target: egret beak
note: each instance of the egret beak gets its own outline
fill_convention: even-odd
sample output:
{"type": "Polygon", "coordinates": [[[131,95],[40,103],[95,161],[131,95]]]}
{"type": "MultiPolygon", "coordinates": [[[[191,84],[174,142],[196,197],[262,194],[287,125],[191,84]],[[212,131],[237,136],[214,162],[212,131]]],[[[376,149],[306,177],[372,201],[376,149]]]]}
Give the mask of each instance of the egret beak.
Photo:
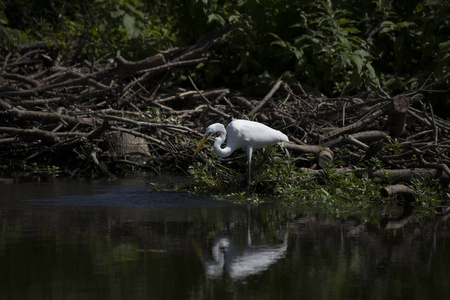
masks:
{"type": "Polygon", "coordinates": [[[198,151],[199,151],[210,135],[212,133],[208,132],[210,133],[206,133],[201,140],[198,145],[198,146],[195,151],[193,155],[194,156],[196,155],[198,151]]]}

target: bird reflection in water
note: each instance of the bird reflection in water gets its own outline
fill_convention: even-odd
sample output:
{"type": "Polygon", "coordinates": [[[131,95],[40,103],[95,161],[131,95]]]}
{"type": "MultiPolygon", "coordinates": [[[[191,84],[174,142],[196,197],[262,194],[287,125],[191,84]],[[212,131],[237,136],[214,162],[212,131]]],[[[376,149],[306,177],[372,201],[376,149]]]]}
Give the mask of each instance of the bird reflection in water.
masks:
{"type": "Polygon", "coordinates": [[[286,233],[282,244],[276,245],[267,245],[253,246],[250,244],[243,246],[234,245],[229,237],[223,237],[216,240],[212,248],[212,260],[205,262],[205,270],[206,274],[214,278],[219,278],[225,275],[229,276],[233,279],[240,280],[252,275],[255,275],[261,273],[266,270],[280,259],[284,257],[287,249],[287,233],[286,233]]]}
{"type": "Polygon", "coordinates": [[[221,278],[224,276],[228,276],[235,280],[241,280],[249,276],[259,274],[266,270],[285,256],[287,251],[288,229],[284,228],[283,236],[277,244],[266,244],[252,245],[250,225],[250,208],[247,206],[247,216],[246,221],[247,225],[246,240],[244,244],[234,243],[232,238],[225,236],[218,238],[214,241],[211,251],[211,256],[205,259],[203,252],[197,243],[193,241],[194,249],[204,265],[205,273],[212,278],[221,278]]]}

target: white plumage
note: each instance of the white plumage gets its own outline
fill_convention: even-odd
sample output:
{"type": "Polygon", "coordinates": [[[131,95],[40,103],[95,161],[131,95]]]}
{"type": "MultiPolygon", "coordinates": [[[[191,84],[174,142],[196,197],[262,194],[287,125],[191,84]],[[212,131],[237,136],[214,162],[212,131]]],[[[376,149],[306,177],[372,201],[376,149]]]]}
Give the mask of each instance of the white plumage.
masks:
{"type": "Polygon", "coordinates": [[[233,153],[236,149],[240,148],[245,149],[248,159],[248,185],[247,192],[248,194],[251,181],[251,163],[252,153],[254,149],[263,148],[276,143],[289,141],[288,137],[280,131],[271,128],[263,124],[257,122],[245,120],[234,120],[225,128],[221,123],[215,123],[209,126],[208,127],[194,154],[195,155],[210,136],[216,133],[219,134],[214,143],[214,149],[217,155],[221,157],[227,157],[233,153]],[[227,141],[225,148],[220,147],[225,142],[225,138],[227,141]]]}

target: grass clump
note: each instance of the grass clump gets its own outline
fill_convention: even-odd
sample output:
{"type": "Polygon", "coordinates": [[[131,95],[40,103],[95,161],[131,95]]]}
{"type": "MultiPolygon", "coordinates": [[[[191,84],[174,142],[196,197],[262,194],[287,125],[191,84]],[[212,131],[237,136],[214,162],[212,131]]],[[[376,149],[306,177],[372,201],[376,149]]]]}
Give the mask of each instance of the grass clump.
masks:
{"type": "MultiPolygon", "coordinates": [[[[324,208],[327,213],[339,218],[355,218],[367,222],[377,222],[390,208],[405,204],[402,197],[390,198],[383,198],[380,194],[380,189],[392,183],[389,175],[382,179],[369,177],[370,170],[378,170],[382,168],[380,160],[375,158],[364,164],[368,172],[342,172],[339,160],[319,172],[299,166],[303,164],[304,160],[280,153],[275,147],[270,147],[267,152],[269,158],[260,169],[255,171],[263,160],[263,156],[259,152],[254,155],[252,166],[253,171],[252,176],[251,195],[245,195],[247,172],[246,159],[243,154],[233,158],[222,159],[215,156],[211,148],[203,157],[204,161],[194,163],[188,170],[194,182],[190,189],[195,193],[206,193],[216,195],[220,198],[242,203],[260,203],[264,201],[278,201],[286,205],[305,204],[314,207],[324,208]]],[[[424,215],[430,216],[435,214],[437,209],[450,198],[449,195],[438,181],[424,177],[414,179],[406,183],[414,192],[416,200],[413,204],[417,211],[424,215]]]]}

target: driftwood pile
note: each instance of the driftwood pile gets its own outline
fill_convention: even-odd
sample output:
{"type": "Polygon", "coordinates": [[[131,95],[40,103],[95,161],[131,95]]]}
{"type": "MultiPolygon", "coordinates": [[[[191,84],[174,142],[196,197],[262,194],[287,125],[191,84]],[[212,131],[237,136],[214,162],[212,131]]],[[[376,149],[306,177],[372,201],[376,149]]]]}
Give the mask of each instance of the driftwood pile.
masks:
{"type": "MultiPolygon", "coordinates": [[[[0,84],[0,158],[2,164],[28,166],[33,164],[65,166],[60,169],[72,176],[113,176],[124,164],[157,171],[166,170],[186,171],[193,161],[192,154],[196,142],[210,123],[219,122],[226,124],[233,118],[248,118],[265,123],[286,133],[292,142],[283,145],[295,156],[308,155],[308,161],[301,161],[311,174],[317,173],[336,157],[335,149],[346,149],[339,159],[349,167],[336,170],[340,172],[351,172],[381,177],[390,176],[401,181],[424,174],[448,182],[450,178],[450,122],[436,116],[428,105],[422,103],[424,91],[420,90],[393,96],[388,95],[379,87],[373,86],[377,96],[369,98],[367,94],[351,97],[329,98],[304,85],[289,85],[281,80],[274,81],[270,87],[257,93],[239,92],[224,88],[203,90],[189,77],[183,82],[185,88],[170,86],[181,72],[202,63],[212,63],[202,56],[228,28],[222,28],[207,36],[191,47],[170,50],[141,61],[132,62],[120,57],[102,61],[73,60],[73,56],[63,57],[50,42],[23,46],[18,53],[1,57],[0,84]],[[387,168],[370,170],[351,167],[377,157],[387,168]],[[386,143],[399,145],[397,152],[386,154],[386,143]],[[317,156],[311,160],[311,153],[317,156]]],[[[387,196],[396,192],[387,190],[387,196]]]]}

